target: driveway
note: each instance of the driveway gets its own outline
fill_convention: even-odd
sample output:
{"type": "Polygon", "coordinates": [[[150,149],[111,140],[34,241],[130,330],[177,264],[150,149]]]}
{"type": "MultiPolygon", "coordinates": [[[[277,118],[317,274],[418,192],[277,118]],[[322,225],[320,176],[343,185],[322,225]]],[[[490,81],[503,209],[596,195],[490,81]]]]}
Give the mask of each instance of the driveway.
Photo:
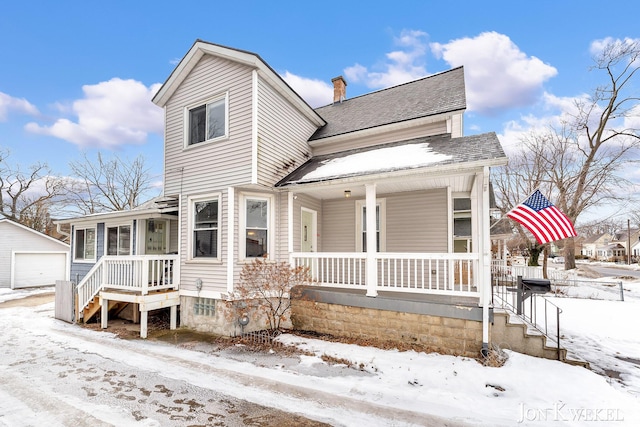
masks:
{"type": "MultiPolygon", "coordinates": [[[[24,316],[2,316],[4,323],[0,333],[2,345],[2,358],[0,362],[0,426],[136,426],[315,426],[328,426],[299,415],[256,404],[200,385],[196,382],[171,379],[170,369],[180,369],[177,359],[172,361],[170,356],[145,352],[142,348],[136,349],[132,342],[115,339],[94,339],[84,329],[76,327],[61,327],[54,336],[38,330],[31,308],[24,316]],[[160,363],[150,358],[163,358],[160,363]],[[79,345],[74,344],[78,338],[82,339],[79,345]],[[147,369],[139,368],[146,363],[147,369]],[[162,364],[167,365],[163,373],[162,364]],[[72,335],[71,340],[63,338],[72,335]]],[[[36,306],[53,301],[53,294],[48,294],[0,303],[0,311],[17,310],[21,306],[36,306]]],[[[205,381],[215,381],[215,374],[202,372],[203,368],[194,364],[181,368],[192,370],[194,379],[199,376],[205,381]]],[[[47,314],[51,311],[43,308],[40,314],[47,314]]]]}

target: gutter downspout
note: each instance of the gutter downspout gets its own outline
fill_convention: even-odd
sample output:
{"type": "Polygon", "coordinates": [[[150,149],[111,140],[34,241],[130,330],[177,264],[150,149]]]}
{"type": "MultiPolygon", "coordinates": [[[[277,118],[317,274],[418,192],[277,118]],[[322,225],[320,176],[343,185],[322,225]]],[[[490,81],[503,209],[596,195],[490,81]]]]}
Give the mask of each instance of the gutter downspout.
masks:
{"type": "Polygon", "coordinates": [[[482,247],[480,249],[482,254],[481,259],[482,266],[480,270],[482,275],[480,279],[483,284],[483,290],[481,299],[483,308],[483,333],[481,354],[485,357],[488,355],[490,338],[489,329],[489,314],[492,294],[491,293],[491,267],[490,269],[491,255],[490,224],[489,211],[489,167],[485,165],[481,178],[482,192],[481,230],[480,234],[482,247]]]}

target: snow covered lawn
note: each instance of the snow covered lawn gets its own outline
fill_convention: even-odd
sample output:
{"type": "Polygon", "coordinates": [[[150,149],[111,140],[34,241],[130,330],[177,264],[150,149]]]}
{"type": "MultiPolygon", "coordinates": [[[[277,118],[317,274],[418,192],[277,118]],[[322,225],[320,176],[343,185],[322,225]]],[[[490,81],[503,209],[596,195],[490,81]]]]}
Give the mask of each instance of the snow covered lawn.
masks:
{"type": "MultiPolygon", "coordinates": [[[[11,335],[12,345],[17,345],[21,336],[33,348],[48,342],[55,343],[55,348],[76,349],[110,361],[119,360],[140,377],[159,373],[168,380],[185,382],[201,389],[207,389],[337,426],[469,425],[473,426],[554,425],[638,426],[640,422],[640,337],[639,329],[640,301],[632,291],[624,302],[560,298],[553,299],[563,308],[562,330],[566,342],[592,364],[594,371],[507,351],[509,358],[503,367],[487,367],[472,359],[409,351],[403,352],[310,339],[287,334],[279,338],[283,343],[304,349],[310,355],[295,357],[265,353],[242,358],[223,352],[142,340],[126,341],[115,338],[109,333],[91,331],[53,319],[53,303],[32,307],[0,308],[0,343],[5,346],[9,327],[20,331],[11,335]],[[324,359],[349,361],[349,367],[326,363],[324,359]],[[612,374],[613,379],[597,372],[612,374]]],[[[18,378],[13,366],[3,358],[0,362],[0,396],[12,396],[11,424],[1,411],[7,411],[7,405],[0,404],[0,425],[26,427],[38,417],[18,395],[12,395],[12,379],[18,378]]],[[[126,416],[129,406],[106,408],[111,402],[105,398],[101,412],[103,421],[117,426],[126,416]]],[[[57,378],[57,398],[76,404],[80,396],[65,396],[73,387],[62,387],[65,378],[57,378]]],[[[0,290],[0,302],[37,290],[15,292],[0,290]]],[[[170,425],[149,417],[138,420],[137,425],[151,426],[170,425]]]]}

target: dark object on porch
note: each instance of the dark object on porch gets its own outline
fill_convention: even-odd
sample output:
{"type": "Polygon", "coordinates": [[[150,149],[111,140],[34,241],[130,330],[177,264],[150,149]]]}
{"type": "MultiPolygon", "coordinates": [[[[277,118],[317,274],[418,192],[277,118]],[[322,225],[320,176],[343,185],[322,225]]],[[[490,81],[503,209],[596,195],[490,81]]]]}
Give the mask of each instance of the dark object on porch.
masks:
{"type": "Polygon", "coordinates": [[[534,294],[543,294],[551,291],[551,287],[550,280],[544,279],[523,278],[522,276],[517,276],[517,288],[507,288],[508,291],[517,292],[516,305],[517,314],[519,315],[523,313],[523,305],[526,299],[527,299],[534,294]]]}

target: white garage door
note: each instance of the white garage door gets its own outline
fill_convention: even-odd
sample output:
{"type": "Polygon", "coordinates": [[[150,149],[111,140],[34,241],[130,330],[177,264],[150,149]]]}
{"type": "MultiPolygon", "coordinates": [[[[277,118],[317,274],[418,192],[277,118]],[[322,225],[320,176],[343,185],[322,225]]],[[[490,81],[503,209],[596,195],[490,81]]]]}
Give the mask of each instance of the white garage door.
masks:
{"type": "Polygon", "coordinates": [[[63,252],[38,252],[34,253],[20,252],[15,252],[14,257],[12,288],[21,288],[52,285],[55,285],[56,280],[66,280],[66,259],[67,253],[63,252]]]}

